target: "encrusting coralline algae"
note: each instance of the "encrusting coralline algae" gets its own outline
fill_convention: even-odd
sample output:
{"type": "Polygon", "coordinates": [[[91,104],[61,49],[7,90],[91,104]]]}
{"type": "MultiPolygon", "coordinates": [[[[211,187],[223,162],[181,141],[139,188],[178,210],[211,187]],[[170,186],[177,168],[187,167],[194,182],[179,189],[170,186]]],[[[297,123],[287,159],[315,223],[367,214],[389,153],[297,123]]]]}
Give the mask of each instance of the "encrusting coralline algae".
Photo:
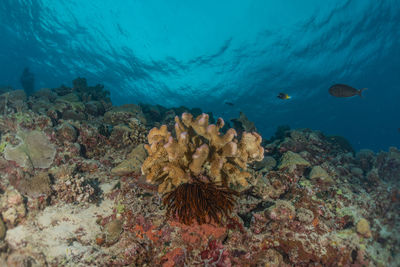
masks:
{"type": "Polygon", "coordinates": [[[294,266],[396,266],[400,264],[399,237],[400,191],[400,151],[396,148],[376,154],[366,149],[355,153],[344,138],[306,129],[291,130],[287,127],[280,127],[272,139],[262,141],[254,126],[243,113],[233,121],[234,129],[198,109],[170,108],[141,104],[132,104],[114,107],[102,85],[88,86],[85,79],[77,78],[72,87],[64,86],[52,89],[42,89],[27,97],[23,91],[6,88],[0,99],[0,266],[294,266]],[[171,198],[185,196],[196,212],[191,213],[180,203],[173,203],[175,210],[167,207],[173,202],[166,202],[164,193],[171,198]],[[213,206],[218,210],[206,208],[214,201],[223,202],[225,206],[213,206]],[[215,194],[206,200],[193,197],[215,194]],[[169,196],[177,187],[180,192],[169,196]],[[192,219],[183,221],[180,215],[192,219]]]}

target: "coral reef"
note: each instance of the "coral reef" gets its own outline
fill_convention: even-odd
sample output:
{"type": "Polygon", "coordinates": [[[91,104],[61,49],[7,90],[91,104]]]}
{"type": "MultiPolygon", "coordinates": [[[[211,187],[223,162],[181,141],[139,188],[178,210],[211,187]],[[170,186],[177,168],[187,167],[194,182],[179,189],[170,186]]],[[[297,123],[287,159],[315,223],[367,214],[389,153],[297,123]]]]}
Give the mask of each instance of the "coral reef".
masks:
{"type": "Polygon", "coordinates": [[[78,129],[79,134],[77,141],[80,146],[80,150],[84,157],[89,158],[98,158],[105,154],[105,150],[107,146],[106,146],[109,142],[105,136],[101,134],[98,128],[93,125],[85,123],[82,123],[78,129]]]}
{"type": "Polygon", "coordinates": [[[138,119],[141,123],[146,124],[146,120],[143,114],[140,106],[133,104],[127,104],[122,106],[114,107],[105,113],[103,118],[104,122],[116,126],[114,125],[123,124],[128,125],[132,118],[133,119],[138,119]]]}
{"type": "Polygon", "coordinates": [[[266,173],[270,171],[275,168],[275,167],[277,163],[276,161],[273,157],[269,156],[265,156],[263,160],[255,163],[254,165],[254,169],[263,173],[266,173]]]}
{"type": "Polygon", "coordinates": [[[301,166],[302,167],[309,167],[310,165],[310,163],[304,159],[298,154],[291,151],[287,151],[289,152],[284,153],[281,160],[280,164],[278,165],[278,169],[281,169],[288,168],[291,170],[292,170],[297,167],[301,166]]]}
{"type": "Polygon", "coordinates": [[[109,139],[112,145],[118,149],[125,148],[129,150],[138,145],[146,142],[148,132],[146,128],[138,119],[133,118],[129,120],[128,125],[121,125],[121,124],[114,126],[110,135],[109,139]]]}
{"type": "Polygon", "coordinates": [[[89,87],[81,77],[72,86],[38,90],[27,98],[25,92],[7,87],[0,90],[0,266],[253,266],[400,266],[400,189],[400,153],[397,147],[378,153],[368,150],[354,152],[344,138],[327,136],[318,131],[280,127],[274,137],[263,142],[257,134],[241,133],[242,126],[236,125],[237,129],[231,129],[220,119],[215,122],[210,114],[202,114],[202,110],[183,107],[170,108],[140,104],[113,108],[102,86],[89,87]],[[30,146],[45,142],[48,146],[37,146],[31,154],[30,146]],[[26,161],[9,160],[14,153],[26,161]],[[147,129],[154,128],[148,135],[149,144],[145,147],[147,129]],[[28,156],[34,158],[35,164],[30,164],[28,156]],[[25,141],[31,138],[36,142],[25,141]]]}
{"type": "MultiPolygon", "coordinates": [[[[160,105],[139,104],[142,110],[146,120],[148,126],[152,126],[159,127],[164,124],[167,125],[169,131],[173,130],[175,122],[175,117],[178,116],[180,117],[183,113],[189,113],[196,117],[204,113],[198,108],[188,108],[183,106],[175,108],[167,108],[160,105]]],[[[208,112],[210,123],[216,123],[212,113],[208,112]]]]}
{"type": "Polygon", "coordinates": [[[75,142],[77,138],[78,134],[76,128],[75,130],[74,126],[69,123],[65,122],[61,123],[56,129],[57,138],[62,142],[75,142]]]}
{"type": "Polygon", "coordinates": [[[249,120],[246,115],[242,112],[240,112],[239,118],[233,119],[230,120],[234,123],[233,124],[235,129],[237,129],[239,134],[240,134],[243,132],[257,132],[256,128],[254,123],[250,121],[249,120]]]}
{"type": "Polygon", "coordinates": [[[320,166],[316,165],[318,166],[314,166],[311,170],[309,176],[310,179],[320,179],[326,182],[332,182],[332,179],[327,172],[327,171],[320,166]]]}
{"type": "Polygon", "coordinates": [[[84,102],[99,101],[104,101],[108,103],[112,103],[109,97],[110,93],[109,91],[105,90],[103,85],[98,84],[95,86],[88,86],[85,78],[84,78],[79,77],[74,80],[73,81],[73,91],[76,92],[79,97],[80,100],[84,102]]]}
{"type": "Polygon", "coordinates": [[[126,159],[111,170],[111,173],[121,176],[136,172],[136,173],[140,172],[140,167],[144,161],[147,156],[147,153],[145,149],[143,144],[136,146],[129,154],[128,154],[126,159]]]}
{"type": "MultiPolygon", "coordinates": [[[[22,195],[32,198],[37,198],[42,197],[46,199],[47,197],[51,195],[52,191],[51,186],[51,181],[49,176],[47,172],[39,172],[32,177],[18,181],[14,184],[14,188],[15,186],[22,195]]],[[[10,181],[11,183],[14,181],[10,181]]]]}
{"type": "Polygon", "coordinates": [[[23,112],[21,111],[26,111],[27,107],[26,101],[27,97],[26,93],[22,90],[11,90],[13,91],[6,92],[0,95],[0,114],[4,115],[12,113],[23,112]]]}
{"type": "Polygon", "coordinates": [[[277,200],[274,205],[266,210],[266,216],[268,216],[271,220],[278,221],[283,221],[292,220],[296,217],[296,213],[295,208],[292,204],[291,202],[283,200],[277,200]]]}

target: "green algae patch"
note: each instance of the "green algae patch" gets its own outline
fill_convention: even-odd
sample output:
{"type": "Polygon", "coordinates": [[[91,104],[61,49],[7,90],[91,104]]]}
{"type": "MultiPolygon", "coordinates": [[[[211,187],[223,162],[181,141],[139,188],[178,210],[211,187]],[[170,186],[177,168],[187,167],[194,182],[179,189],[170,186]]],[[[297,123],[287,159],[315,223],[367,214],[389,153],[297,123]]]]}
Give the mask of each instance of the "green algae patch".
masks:
{"type": "Polygon", "coordinates": [[[116,207],[117,214],[121,214],[124,213],[125,209],[125,205],[120,203],[119,201],[116,207]]]}
{"type": "Polygon", "coordinates": [[[0,144],[0,153],[3,153],[6,146],[7,146],[7,142],[3,142],[1,143],[0,144]]]}

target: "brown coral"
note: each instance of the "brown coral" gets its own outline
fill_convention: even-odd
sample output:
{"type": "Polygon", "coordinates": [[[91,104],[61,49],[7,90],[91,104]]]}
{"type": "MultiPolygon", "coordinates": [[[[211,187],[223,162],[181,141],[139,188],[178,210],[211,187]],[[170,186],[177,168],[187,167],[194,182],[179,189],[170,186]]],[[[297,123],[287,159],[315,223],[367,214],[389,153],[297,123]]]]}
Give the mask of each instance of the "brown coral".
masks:
{"type": "Polygon", "coordinates": [[[219,132],[224,125],[224,121],[220,118],[215,125],[208,122],[209,116],[203,113],[194,119],[192,115],[188,113],[183,113],[181,119],[175,116],[175,130],[176,138],[168,131],[166,125],[151,130],[148,135],[148,139],[149,145],[144,146],[149,155],[142,165],[142,172],[146,177],[148,182],[159,184],[159,193],[166,193],[171,191],[183,183],[190,182],[192,178],[202,174],[210,177],[212,182],[228,187],[229,185],[240,186],[247,186],[248,183],[246,179],[250,177],[250,173],[246,171],[247,163],[263,160],[264,150],[260,145],[261,141],[261,136],[256,133],[249,133],[245,132],[240,140],[236,140],[236,131],[230,128],[224,135],[219,132]]]}
{"type": "Polygon", "coordinates": [[[114,126],[109,139],[111,141],[111,145],[119,149],[124,148],[129,148],[136,147],[137,145],[146,143],[146,139],[147,131],[146,127],[137,119],[131,118],[128,125],[118,125],[114,126]]]}

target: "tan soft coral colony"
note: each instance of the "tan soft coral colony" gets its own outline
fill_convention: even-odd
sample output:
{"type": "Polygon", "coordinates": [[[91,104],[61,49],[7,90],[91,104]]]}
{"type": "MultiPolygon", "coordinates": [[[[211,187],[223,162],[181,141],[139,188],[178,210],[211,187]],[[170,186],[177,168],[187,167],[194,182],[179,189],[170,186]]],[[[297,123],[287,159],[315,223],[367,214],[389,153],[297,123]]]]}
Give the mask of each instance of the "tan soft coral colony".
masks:
{"type": "Polygon", "coordinates": [[[223,119],[219,118],[216,124],[209,124],[209,116],[203,113],[194,119],[192,115],[188,113],[183,113],[181,118],[175,117],[175,137],[167,130],[167,126],[163,125],[159,128],[153,128],[148,135],[148,139],[149,145],[144,146],[149,154],[142,166],[142,173],[145,175],[148,182],[158,184],[158,191],[163,194],[171,192],[181,185],[187,183],[201,182],[210,183],[227,188],[230,186],[236,187],[249,185],[246,179],[251,175],[246,170],[248,163],[262,160],[264,155],[264,151],[260,144],[262,140],[261,136],[256,133],[250,133],[244,132],[240,140],[236,139],[237,135],[235,130],[231,128],[225,134],[221,134],[220,130],[224,125],[223,119]]]}
{"type": "Polygon", "coordinates": [[[194,119],[192,115],[188,113],[182,113],[182,120],[175,116],[175,124],[176,138],[167,130],[167,126],[163,125],[159,128],[153,128],[148,135],[148,139],[149,145],[144,145],[149,155],[142,165],[142,173],[147,176],[147,181],[153,183],[159,183],[159,193],[165,193],[172,190],[182,183],[190,182],[194,178],[201,174],[210,177],[212,182],[223,185],[228,186],[229,184],[247,186],[247,179],[250,175],[246,170],[247,163],[263,160],[264,151],[260,145],[261,141],[261,136],[256,133],[244,133],[240,141],[236,139],[236,131],[231,128],[222,136],[219,131],[224,125],[224,121],[220,117],[216,125],[208,123],[208,114],[203,114],[194,119]]]}

